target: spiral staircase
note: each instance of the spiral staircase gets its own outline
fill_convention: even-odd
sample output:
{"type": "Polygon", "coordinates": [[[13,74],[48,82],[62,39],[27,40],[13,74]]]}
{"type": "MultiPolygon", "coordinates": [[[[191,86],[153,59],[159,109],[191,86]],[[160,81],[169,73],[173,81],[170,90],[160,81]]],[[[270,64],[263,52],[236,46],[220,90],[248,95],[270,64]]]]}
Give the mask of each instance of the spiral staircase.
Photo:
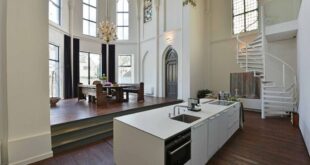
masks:
{"type": "MultiPolygon", "coordinates": [[[[264,31],[265,31],[264,23],[263,10],[261,6],[260,25],[259,31],[255,39],[250,42],[245,42],[240,39],[240,33],[236,36],[237,42],[237,56],[236,54],[237,63],[247,72],[252,72],[255,77],[259,77],[261,80],[261,117],[264,119],[269,116],[279,116],[286,115],[290,112],[297,112],[297,79],[295,70],[287,63],[283,60],[267,51],[266,47],[268,43],[266,39],[264,31]]],[[[250,26],[258,22],[254,22],[248,26],[250,26]]]]}

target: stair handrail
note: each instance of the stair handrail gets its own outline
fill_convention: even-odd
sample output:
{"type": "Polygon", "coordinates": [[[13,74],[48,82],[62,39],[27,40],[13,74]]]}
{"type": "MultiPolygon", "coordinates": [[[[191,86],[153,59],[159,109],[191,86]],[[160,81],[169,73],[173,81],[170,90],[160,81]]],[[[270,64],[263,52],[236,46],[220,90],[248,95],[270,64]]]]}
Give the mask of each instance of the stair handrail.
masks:
{"type": "MultiPolygon", "coordinates": [[[[297,87],[298,89],[297,84],[298,86],[297,82],[297,78],[296,74],[297,74],[294,68],[286,62],[278,57],[277,57],[274,55],[268,52],[265,52],[266,55],[273,58],[274,59],[282,63],[283,70],[282,85],[285,89],[286,91],[291,90],[293,89],[294,97],[296,97],[295,94],[297,94],[297,87]],[[285,75],[285,66],[286,66],[291,70],[294,75],[294,77],[293,82],[287,87],[289,88],[286,88],[285,75]]],[[[297,103],[297,98],[295,98],[296,100],[297,103]]]]}
{"type": "Polygon", "coordinates": [[[242,32],[254,24],[258,22],[258,20],[256,20],[244,28],[240,31],[239,30],[239,34],[238,32],[236,36],[237,41],[243,44],[247,45],[247,42],[241,40],[240,37],[239,37],[242,32]]]}
{"type": "Polygon", "coordinates": [[[286,62],[278,57],[277,57],[274,55],[266,51],[265,50],[266,55],[267,55],[279,61],[283,64],[289,67],[292,72],[296,75],[296,72],[294,68],[286,62]]]}

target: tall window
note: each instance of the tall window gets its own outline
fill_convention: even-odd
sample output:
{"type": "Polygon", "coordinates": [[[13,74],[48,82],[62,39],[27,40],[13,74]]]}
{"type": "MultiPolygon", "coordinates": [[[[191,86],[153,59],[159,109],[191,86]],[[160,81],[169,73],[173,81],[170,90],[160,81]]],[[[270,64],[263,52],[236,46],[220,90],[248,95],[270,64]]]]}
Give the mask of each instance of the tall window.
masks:
{"type": "Polygon", "coordinates": [[[50,97],[60,97],[60,84],[59,67],[59,47],[55,45],[51,44],[49,44],[49,89],[50,97]]]}
{"type": "Polygon", "coordinates": [[[61,15],[61,4],[60,0],[49,0],[49,20],[50,20],[59,25],[60,25],[61,15]]]}
{"type": "Polygon", "coordinates": [[[92,81],[98,80],[99,77],[101,72],[100,71],[100,55],[86,52],[80,52],[80,82],[84,84],[91,84],[94,82],[92,81]]]}
{"type": "Polygon", "coordinates": [[[118,0],[117,7],[117,27],[118,39],[121,40],[128,40],[129,38],[129,7],[128,0],[118,0]]]}
{"type": "Polygon", "coordinates": [[[119,55],[118,60],[118,79],[119,83],[133,83],[134,79],[133,78],[133,72],[132,59],[132,55],[119,55]]]}
{"type": "Polygon", "coordinates": [[[83,34],[84,34],[96,37],[96,33],[97,29],[96,24],[97,26],[97,8],[96,10],[97,4],[97,0],[83,0],[83,34]]]}
{"type": "Polygon", "coordinates": [[[234,34],[237,34],[243,32],[247,32],[258,29],[258,4],[257,0],[233,0],[233,30],[234,34]]]}

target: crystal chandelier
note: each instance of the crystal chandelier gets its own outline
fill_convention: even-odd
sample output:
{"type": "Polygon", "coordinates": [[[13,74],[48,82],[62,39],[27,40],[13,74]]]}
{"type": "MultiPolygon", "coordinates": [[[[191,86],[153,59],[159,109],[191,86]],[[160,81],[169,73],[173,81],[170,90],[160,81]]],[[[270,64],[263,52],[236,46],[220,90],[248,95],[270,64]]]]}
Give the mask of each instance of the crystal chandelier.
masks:
{"type": "Polygon", "coordinates": [[[114,41],[117,40],[117,33],[115,24],[112,22],[106,21],[102,21],[99,25],[98,30],[100,39],[102,39],[105,43],[109,43],[114,41]]]}

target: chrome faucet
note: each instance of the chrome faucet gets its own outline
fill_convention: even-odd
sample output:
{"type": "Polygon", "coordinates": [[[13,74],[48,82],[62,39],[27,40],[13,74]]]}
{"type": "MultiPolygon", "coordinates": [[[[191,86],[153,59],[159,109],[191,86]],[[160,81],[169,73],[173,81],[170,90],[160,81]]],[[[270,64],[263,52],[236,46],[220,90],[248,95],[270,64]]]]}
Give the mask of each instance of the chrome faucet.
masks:
{"type": "MultiPolygon", "coordinates": [[[[176,114],[176,110],[175,112],[176,108],[184,108],[188,109],[190,107],[183,105],[175,105],[173,109],[173,116],[177,115],[176,114]]],[[[180,109],[178,109],[178,114],[180,114],[180,109]]]]}

